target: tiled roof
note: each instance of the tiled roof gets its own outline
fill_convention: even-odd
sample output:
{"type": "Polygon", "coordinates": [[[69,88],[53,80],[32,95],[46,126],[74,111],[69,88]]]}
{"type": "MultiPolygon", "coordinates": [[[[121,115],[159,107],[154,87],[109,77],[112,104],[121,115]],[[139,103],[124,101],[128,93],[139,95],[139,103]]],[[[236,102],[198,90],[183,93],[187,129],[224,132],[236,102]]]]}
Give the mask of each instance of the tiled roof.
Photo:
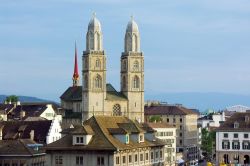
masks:
{"type": "Polygon", "coordinates": [[[3,133],[2,131],[3,140],[14,140],[19,138],[24,139],[29,139],[31,130],[34,130],[34,141],[45,144],[46,142],[46,137],[49,131],[51,124],[52,121],[51,121],[45,120],[47,121],[6,121],[0,122],[0,126],[3,126],[3,133]]]}
{"type": "Polygon", "coordinates": [[[145,106],[144,109],[144,114],[147,115],[185,115],[192,114],[196,114],[198,113],[191,110],[181,106],[164,105],[154,105],[152,106],[145,106]]]}
{"type": "MultiPolygon", "coordinates": [[[[93,135],[88,145],[78,145],[76,146],[72,145],[72,134],[68,134],[59,140],[54,142],[50,144],[45,148],[48,150],[109,150],[114,151],[118,149],[123,150],[128,149],[132,149],[142,147],[161,146],[166,145],[161,141],[157,139],[156,141],[150,141],[146,139],[144,142],[139,143],[130,139],[129,144],[124,144],[114,137],[114,134],[141,133],[140,132],[144,133],[145,131],[140,125],[135,123],[129,119],[125,117],[119,116],[116,117],[112,116],[94,116],[89,119],[83,123],[83,126],[89,126],[93,131],[93,135]]],[[[68,131],[69,133],[72,131],[68,131]]]]}
{"type": "Polygon", "coordinates": [[[32,146],[36,146],[36,142],[29,139],[18,139],[16,140],[1,140],[0,143],[0,156],[7,156],[5,155],[12,156],[28,156],[41,155],[45,155],[44,150],[38,148],[36,151],[32,146]]]}
{"type": "Polygon", "coordinates": [[[220,127],[215,130],[218,131],[250,131],[250,114],[249,112],[246,112],[242,113],[235,113],[223,123],[222,123],[220,127]],[[234,123],[237,122],[239,123],[239,127],[238,128],[234,128],[234,123]],[[247,117],[248,117],[248,120],[244,119],[247,117]]]}
{"type": "MultiPolygon", "coordinates": [[[[78,86],[74,87],[70,87],[64,92],[60,98],[62,99],[60,100],[69,101],[81,101],[82,99],[82,86],[78,86]]],[[[124,96],[121,92],[117,92],[114,87],[110,84],[106,84],[106,90],[107,94],[106,96],[106,100],[127,100],[126,96],[124,96]]]]}

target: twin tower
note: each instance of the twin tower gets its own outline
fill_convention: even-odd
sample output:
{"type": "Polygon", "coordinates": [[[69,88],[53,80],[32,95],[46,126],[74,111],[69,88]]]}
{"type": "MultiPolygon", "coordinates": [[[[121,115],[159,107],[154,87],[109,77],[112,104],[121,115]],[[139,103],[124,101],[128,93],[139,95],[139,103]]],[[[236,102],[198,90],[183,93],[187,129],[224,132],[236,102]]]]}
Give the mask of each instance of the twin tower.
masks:
{"type": "Polygon", "coordinates": [[[119,116],[125,116],[133,120],[144,121],[144,58],[143,54],[140,50],[140,36],[138,26],[132,17],[130,21],[129,20],[126,30],[124,45],[124,51],[121,56],[120,81],[120,91],[116,91],[112,85],[106,83],[106,59],[105,52],[103,48],[103,38],[100,21],[95,16],[90,20],[86,37],[86,51],[83,52],[82,61],[82,115],[83,121],[94,115],[119,116]]]}

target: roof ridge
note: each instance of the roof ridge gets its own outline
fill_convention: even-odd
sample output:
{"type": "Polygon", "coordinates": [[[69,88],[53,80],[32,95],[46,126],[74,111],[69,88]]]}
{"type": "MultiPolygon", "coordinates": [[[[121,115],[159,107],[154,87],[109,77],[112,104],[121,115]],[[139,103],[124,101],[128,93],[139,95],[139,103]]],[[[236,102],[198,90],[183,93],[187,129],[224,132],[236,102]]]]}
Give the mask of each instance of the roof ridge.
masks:
{"type": "Polygon", "coordinates": [[[99,123],[96,118],[96,116],[93,116],[94,121],[97,123],[99,128],[102,132],[106,139],[107,141],[108,139],[108,141],[113,147],[117,149],[117,147],[113,144],[111,140],[109,140],[109,136],[108,138],[107,134],[103,129],[99,123]]]}

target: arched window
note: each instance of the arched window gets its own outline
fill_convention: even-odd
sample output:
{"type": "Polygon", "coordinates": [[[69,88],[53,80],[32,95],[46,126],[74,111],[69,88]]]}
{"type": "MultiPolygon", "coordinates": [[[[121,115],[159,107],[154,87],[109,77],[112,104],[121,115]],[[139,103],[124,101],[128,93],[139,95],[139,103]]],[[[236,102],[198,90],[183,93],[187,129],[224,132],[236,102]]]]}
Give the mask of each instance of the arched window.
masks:
{"type": "Polygon", "coordinates": [[[127,64],[125,59],[122,64],[123,65],[122,68],[123,70],[127,70],[127,64]]]}
{"type": "Polygon", "coordinates": [[[84,88],[88,88],[88,77],[89,76],[85,75],[84,80],[84,88]]]}
{"type": "Polygon", "coordinates": [[[133,49],[132,51],[137,52],[138,50],[137,46],[138,48],[137,40],[138,42],[137,35],[133,34],[133,39],[132,37],[133,43],[132,42],[133,46],[132,50],[133,49]]]}
{"type": "Polygon", "coordinates": [[[139,62],[136,60],[133,65],[133,69],[136,71],[140,70],[139,69],[139,62]]]}
{"type": "Polygon", "coordinates": [[[140,81],[138,76],[135,76],[133,79],[133,88],[140,88],[140,81]]]}
{"type": "Polygon", "coordinates": [[[113,116],[121,116],[121,108],[119,104],[115,104],[113,107],[113,116]]]}
{"type": "Polygon", "coordinates": [[[101,63],[100,59],[97,59],[96,62],[96,67],[99,68],[101,67],[101,63]]]}
{"type": "Polygon", "coordinates": [[[89,34],[89,41],[88,45],[89,43],[89,48],[90,50],[94,50],[94,36],[93,32],[90,31],[89,34]]]}
{"type": "Polygon", "coordinates": [[[95,88],[102,88],[102,80],[100,75],[97,75],[94,81],[95,85],[95,88]]]}

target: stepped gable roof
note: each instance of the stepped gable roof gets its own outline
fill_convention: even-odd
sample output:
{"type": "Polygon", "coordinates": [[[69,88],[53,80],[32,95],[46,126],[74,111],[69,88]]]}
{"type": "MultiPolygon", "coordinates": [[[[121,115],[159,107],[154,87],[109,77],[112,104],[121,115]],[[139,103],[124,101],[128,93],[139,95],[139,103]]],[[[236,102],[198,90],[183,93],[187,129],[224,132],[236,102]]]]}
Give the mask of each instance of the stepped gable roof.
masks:
{"type": "Polygon", "coordinates": [[[140,127],[140,124],[136,123],[129,119],[125,117],[121,116],[94,116],[89,119],[83,123],[83,126],[89,126],[93,131],[93,135],[88,145],[72,145],[73,132],[69,130],[66,132],[70,133],[59,140],[47,145],[46,150],[109,150],[113,151],[120,150],[133,149],[141,147],[160,146],[164,146],[165,143],[157,139],[154,141],[150,141],[145,138],[145,141],[140,143],[131,139],[128,144],[124,144],[114,137],[114,134],[125,134],[129,133],[134,134],[144,133],[146,131],[140,127]]]}
{"type": "Polygon", "coordinates": [[[241,112],[239,113],[235,113],[223,123],[215,130],[217,131],[248,131],[249,133],[250,129],[250,112],[241,112]],[[239,126],[238,128],[234,128],[234,123],[237,122],[238,122],[239,126]],[[245,119],[247,118],[248,120],[245,119]]]}
{"type": "Polygon", "coordinates": [[[146,106],[144,107],[144,111],[145,115],[183,115],[196,114],[197,116],[197,112],[195,112],[182,106],[168,105],[154,105],[150,106],[146,106]]]}
{"type": "Polygon", "coordinates": [[[37,149],[39,150],[35,150],[32,146],[36,146],[37,145],[36,142],[29,139],[19,139],[15,140],[1,140],[0,143],[0,156],[7,156],[5,155],[12,156],[30,156],[45,155],[44,150],[43,150],[40,148],[37,149]]]}
{"type": "Polygon", "coordinates": [[[4,114],[8,114],[15,106],[14,104],[0,104],[0,112],[4,114]]]}
{"type": "Polygon", "coordinates": [[[66,101],[81,101],[82,99],[82,86],[73,86],[75,87],[70,87],[61,95],[60,99],[66,101]]]}
{"type": "MultiPolygon", "coordinates": [[[[74,87],[69,87],[63,94],[60,98],[65,101],[81,101],[82,99],[82,86],[78,86],[74,87]]],[[[116,91],[114,87],[110,84],[108,84],[110,83],[106,84],[106,90],[107,94],[106,99],[111,101],[113,100],[126,101],[127,99],[125,95],[124,95],[120,92],[116,91]]]]}
{"type": "Polygon", "coordinates": [[[0,126],[2,126],[2,131],[3,140],[8,140],[25,139],[29,139],[31,130],[34,130],[34,140],[37,142],[46,144],[46,137],[49,131],[52,121],[45,120],[47,121],[6,121],[0,122],[0,126]]]}
{"type": "Polygon", "coordinates": [[[146,127],[147,126],[148,126],[152,128],[177,128],[172,125],[168,125],[170,124],[159,122],[155,122],[157,123],[144,123],[146,127]]]}

